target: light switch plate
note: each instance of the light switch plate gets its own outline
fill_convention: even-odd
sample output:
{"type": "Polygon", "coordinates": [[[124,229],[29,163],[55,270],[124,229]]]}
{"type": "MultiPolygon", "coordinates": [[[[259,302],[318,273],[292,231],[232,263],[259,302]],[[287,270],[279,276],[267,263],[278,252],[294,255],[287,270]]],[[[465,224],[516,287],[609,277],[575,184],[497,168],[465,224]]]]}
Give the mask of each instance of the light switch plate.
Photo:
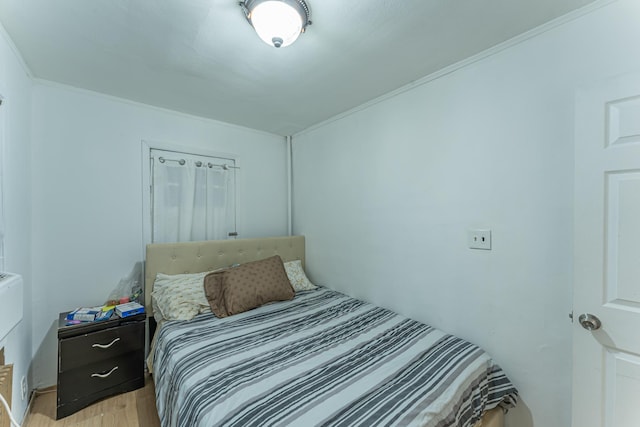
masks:
{"type": "Polygon", "coordinates": [[[468,248],[472,249],[491,250],[491,229],[468,229],[467,232],[468,248]]]}

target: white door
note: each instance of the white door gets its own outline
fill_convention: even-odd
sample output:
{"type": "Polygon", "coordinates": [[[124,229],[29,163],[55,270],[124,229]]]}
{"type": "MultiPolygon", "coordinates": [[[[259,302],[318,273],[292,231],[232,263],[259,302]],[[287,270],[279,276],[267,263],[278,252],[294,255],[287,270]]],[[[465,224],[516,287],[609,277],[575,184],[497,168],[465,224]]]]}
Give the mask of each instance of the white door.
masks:
{"type": "Polygon", "coordinates": [[[640,75],[627,75],[580,90],[576,98],[575,171],[574,299],[573,349],[573,394],[572,427],[640,427],[640,75]],[[591,331],[580,325],[579,316],[587,314],[595,316],[590,327],[597,327],[597,317],[601,322],[601,326],[591,331]]]}

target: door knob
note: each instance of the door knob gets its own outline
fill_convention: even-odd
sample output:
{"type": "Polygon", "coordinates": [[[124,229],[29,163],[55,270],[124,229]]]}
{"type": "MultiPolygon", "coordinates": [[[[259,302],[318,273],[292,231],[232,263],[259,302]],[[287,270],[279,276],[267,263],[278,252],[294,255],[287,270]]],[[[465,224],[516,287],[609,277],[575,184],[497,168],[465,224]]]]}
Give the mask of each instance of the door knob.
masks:
{"type": "Polygon", "coordinates": [[[586,329],[591,331],[599,329],[601,326],[601,322],[599,318],[594,315],[588,313],[580,315],[578,320],[582,327],[586,329]]]}

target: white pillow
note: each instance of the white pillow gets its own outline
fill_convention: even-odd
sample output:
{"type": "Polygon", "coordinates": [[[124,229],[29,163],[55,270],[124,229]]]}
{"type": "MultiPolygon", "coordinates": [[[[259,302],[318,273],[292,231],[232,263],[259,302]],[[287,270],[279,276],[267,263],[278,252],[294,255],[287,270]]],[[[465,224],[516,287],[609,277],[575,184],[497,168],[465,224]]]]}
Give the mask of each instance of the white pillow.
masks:
{"type": "Polygon", "coordinates": [[[301,264],[301,260],[296,260],[292,261],[286,262],[284,264],[287,275],[291,284],[296,292],[300,291],[313,290],[318,288],[317,286],[310,282],[305,273],[301,264]]]}
{"type": "Polygon", "coordinates": [[[203,285],[204,277],[210,272],[203,272],[201,273],[170,275],[158,273],[155,280],[153,290],[151,294],[154,305],[154,311],[157,309],[161,318],[167,320],[190,320],[198,314],[203,312],[210,311],[210,307],[206,298],[203,285]]]}

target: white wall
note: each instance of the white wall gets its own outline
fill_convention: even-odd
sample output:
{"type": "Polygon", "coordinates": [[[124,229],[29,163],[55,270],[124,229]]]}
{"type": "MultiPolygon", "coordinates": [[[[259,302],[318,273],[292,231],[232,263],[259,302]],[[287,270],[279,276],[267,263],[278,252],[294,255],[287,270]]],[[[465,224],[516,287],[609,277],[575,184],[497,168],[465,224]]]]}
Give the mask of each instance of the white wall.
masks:
{"type": "Polygon", "coordinates": [[[59,312],[83,305],[103,303],[120,279],[128,275],[136,261],[143,261],[142,194],[142,140],[158,141],[238,155],[241,168],[239,182],[239,230],[241,238],[287,234],[287,195],[286,144],[284,138],[248,129],[167,111],[40,81],[34,86],[32,143],[33,147],[33,296],[34,380],[37,387],[55,384],[56,345],[55,330],[51,327],[59,312]]]}
{"type": "Polygon", "coordinates": [[[12,43],[0,24],[0,96],[5,99],[2,106],[4,118],[4,136],[0,135],[0,140],[4,138],[4,159],[3,170],[4,186],[5,250],[5,269],[22,275],[24,280],[23,319],[8,336],[5,343],[0,343],[6,345],[6,355],[7,363],[14,363],[13,404],[13,412],[17,419],[21,420],[27,407],[27,399],[21,400],[20,383],[22,377],[27,377],[31,360],[31,283],[30,241],[31,233],[30,222],[31,218],[30,191],[31,187],[30,172],[31,168],[30,157],[31,98],[32,83],[20,58],[13,49],[12,43]]]}
{"type": "Polygon", "coordinates": [[[307,236],[307,264],[313,280],[349,294],[386,306],[479,344],[492,354],[521,391],[522,403],[506,417],[510,427],[565,427],[570,425],[571,396],[571,324],[568,317],[572,304],[573,95],[576,87],[610,76],[640,69],[640,58],[635,48],[640,37],[640,1],[620,0],[459,70],[313,128],[293,137],[294,189],[294,233],[307,236]],[[466,246],[466,229],[483,226],[493,230],[493,251],[470,250],[466,246]]]}

